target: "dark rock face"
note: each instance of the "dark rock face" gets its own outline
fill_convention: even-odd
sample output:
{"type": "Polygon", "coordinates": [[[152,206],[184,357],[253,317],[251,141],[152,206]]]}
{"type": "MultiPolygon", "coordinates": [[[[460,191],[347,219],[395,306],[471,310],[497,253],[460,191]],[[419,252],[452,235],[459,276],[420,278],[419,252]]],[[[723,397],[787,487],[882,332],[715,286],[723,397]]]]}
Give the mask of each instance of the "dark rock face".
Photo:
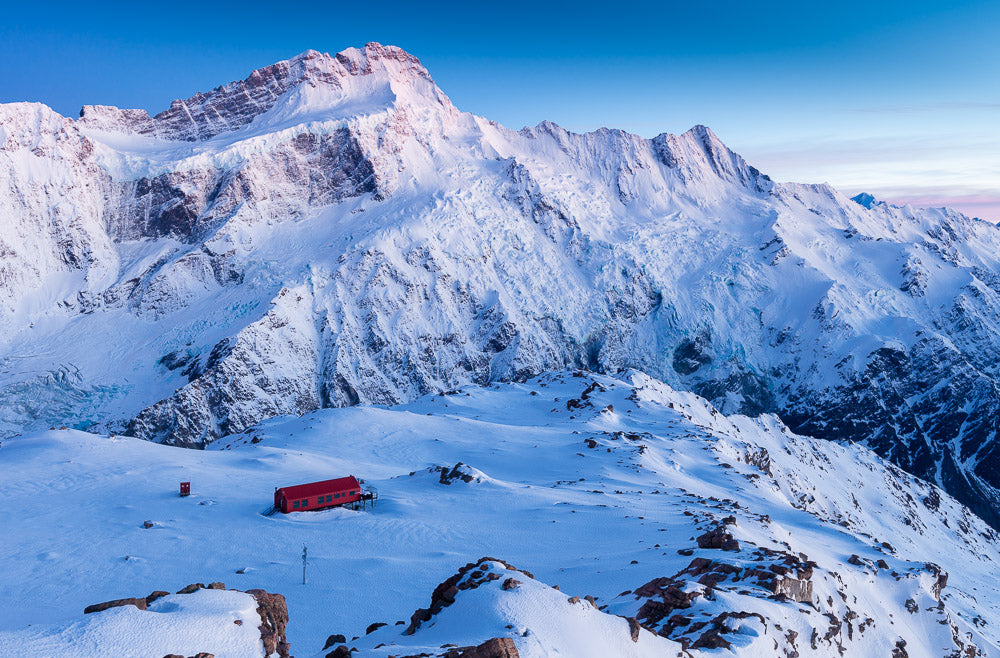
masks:
{"type": "Polygon", "coordinates": [[[935,580],[931,587],[931,593],[935,600],[941,601],[941,595],[947,584],[948,578],[948,573],[943,571],[938,565],[929,562],[926,566],[927,570],[934,576],[935,580]]]}
{"type": "Polygon", "coordinates": [[[642,628],[636,619],[629,616],[626,620],[629,626],[630,637],[633,642],[638,642],[639,635],[642,628]]]}
{"type": "Polygon", "coordinates": [[[153,602],[158,599],[169,595],[170,592],[159,590],[153,592],[146,597],[145,598],[147,605],[153,602]]]}
{"type": "Polygon", "coordinates": [[[471,483],[476,479],[476,475],[470,471],[461,461],[450,469],[446,467],[433,467],[440,472],[440,476],[439,480],[441,484],[449,485],[456,480],[466,483],[471,483]]]}
{"type": "Polygon", "coordinates": [[[780,601],[813,604],[813,574],[817,565],[802,556],[756,547],[749,556],[745,550],[740,556],[732,556],[734,563],[699,557],[693,558],[686,568],[671,576],[656,578],[630,592],[624,592],[621,597],[642,602],[635,616],[632,637],[636,640],[639,627],[681,643],[685,649],[727,648],[731,644],[725,636],[733,632],[726,625],[727,620],[757,617],[766,628],[768,623],[760,614],[737,611],[723,612],[708,620],[697,614],[696,605],[713,598],[713,590],[721,589],[746,595],[755,590],[758,597],[780,601]],[[691,588],[692,581],[703,588],[691,588]]]}
{"type": "Polygon", "coordinates": [[[723,636],[729,632],[725,622],[729,619],[744,619],[755,617],[760,620],[762,624],[766,624],[765,618],[758,613],[738,612],[724,612],[713,618],[708,622],[708,626],[694,642],[690,644],[690,648],[697,649],[728,649],[733,645],[723,636]]]}
{"type": "Polygon", "coordinates": [[[187,594],[192,593],[200,589],[204,589],[207,587],[202,583],[194,583],[186,586],[177,591],[177,594],[187,594]]]}
{"type": "MultiPolygon", "coordinates": [[[[636,619],[651,627],[657,625],[663,620],[671,615],[675,610],[689,608],[697,597],[702,595],[698,592],[684,592],[684,583],[667,577],[660,577],[649,582],[632,592],[637,597],[646,599],[637,614],[636,619]]],[[[637,631],[633,636],[633,640],[637,640],[637,631]]]]}
{"type": "Polygon", "coordinates": [[[84,615],[105,610],[110,608],[131,605],[135,606],[140,610],[147,610],[147,600],[144,598],[128,598],[104,602],[87,606],[84,611],[84,615]]]}
{"type": "Polygon", "coordinates": [[[340,645],[342,646],[337,646],[334,650],[326,654],[324,658],[349,658],[352,654],[349,648],[345,645],[340,645]]]}
{"type": "MultiPolygon", "coordinates": [[[[502,565],[506,570],[519,572],[530,578],[534,577],[529,573],[519,570],[500,560],[484,557],[477,561],[468,563],[434,589],[429,607],[417,609],[413,614],[404,635],[413,635],[424,623],[429,621],[443,609],[453,604],[460,592],[475,589],[485,584],[500,580],[503,576],[498,571],[495,563],[502,565]]],[[[506,637],[494,637],[476,646],[457,646],[453,644],[445,644],[440,648],[447,650],[433,654],[442,658],[518,658],[519,654],[513,639],[506,637]]],[[[351,655],[351,649],[344,644],[344,635],[335,634],[328,638],[324,650],[334,645],[339,644],[332,652],[326,654],[326,658],[346,658],[351,655]]],[[[521,583],[512,577],[508,577],[501,585],[502,590],[516,589],[521,583]]],[[[376,632],[388,624],[377,622],[367,626],[366,635],[376,632]]],[[[569,603],[580,603],[580,597],[572,597],[569,603]]],[[[591,604],[596,606],[593,597],[586,597],[591,604]]],[[[405,623],[400,621],[397,625],[405,623]]]]}
{"type": "Polygon", "coordinates": [[[246,591],[257,600],[258,606],[257,611],[261,619],[261,624],[259,628],[266,655],[276,654],[281,658],[289,658],[289,645],[286,638],[286,629],[289,619],[286,601],[282,594],[270,593],[260,589],[251,589],[246,591]]]}
{"type": "MultiPolygon", "coordinates": [[[[794,431],[821,438],[854,440],[864,444],[910,473],[937,483],[995,528],[1000,526],[1000,403],[995,380],[969,361],[965,355],[946,345],[938,338],[926,338],[906,351],[883,348],[870,354],[866,370],[850,379],[851,383],[819,394],[803,390],[791,396],[782,417],[794,431]],[[959,465],[971,461],[974,465],[971,470],[959,465]],[[805,406],[808,400],[808,411],[798,411],[797,405],[805,406]]],[[[938,500],[932,495],[924,501],[932,510],[938,500]]]]}
{"type": "Polygon", "coordinates": [[[492,638],[477,646],[450,650],[444,654],[444,658],[519,658],[519,654],[512,638],[492,638]]]}
{"type": "Polygon", "coordinates": [[[711,344],[711,334],[705,330],[693,338],[685,338],[674,350],[672,366],[675,371],[682,375],[691,375],[703,366],[712,363],[712,355],[705,349],[711,344]]]}
{"type": "Polygon", "coordinates": [[[725,529],[725,525],[721,525],[697,537],[697,543],[700,548],[705,548],[718,549],[726,551],[739,551],[740,547],[738,541],[725,529]]]}
{"type": "Polygon", "coordinates": [[[325,206],[345,199],[379,192],[374,164],[359,143],[356,135],[346,127],[320,136],[304,131],[265,156],[252,156],[237,169],[195,169],[169,173],[122,183],[113,191],[116,201],[110,210],[109,220],[113,236],[120,240],[169,237],[196,244],[228,221],[235,219],[253,219],[285,221],[301,216],[310,208],[325,206]]]}
{"type": "Polygon", "coordinates": [[[770,583],[773,583],[773,591],[775,595],[782,596],[790,600],[802,603],[811,603],[813,599],[813,583],[809,580],[786,577],[772,579],[766,582],[765,587],[769,587],[770,583]]]}

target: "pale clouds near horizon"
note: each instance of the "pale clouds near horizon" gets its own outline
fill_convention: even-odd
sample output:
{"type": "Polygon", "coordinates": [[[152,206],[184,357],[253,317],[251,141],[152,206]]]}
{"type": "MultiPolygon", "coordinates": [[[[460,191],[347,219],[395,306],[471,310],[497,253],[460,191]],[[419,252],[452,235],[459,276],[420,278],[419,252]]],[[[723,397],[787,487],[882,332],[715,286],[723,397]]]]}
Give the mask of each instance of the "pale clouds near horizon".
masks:
{"type": "Polygon", "coordinates": [[[926,206],[951,206],[968,215],[1000,222],[1000,103],[943,103],[935,105],[855,109],[855,116],[869,114],[872,120],[862,123],[862,134],[851,134],[839,129],[844,115],[832,117],[828,131],[821,125],[801,126],[794,136],[785,135],[781,141],[746,140],[736,149],[752,164],[776,180],[812,183],[826,182],[850,195],[865,191],[890,203],[926,206]]]}

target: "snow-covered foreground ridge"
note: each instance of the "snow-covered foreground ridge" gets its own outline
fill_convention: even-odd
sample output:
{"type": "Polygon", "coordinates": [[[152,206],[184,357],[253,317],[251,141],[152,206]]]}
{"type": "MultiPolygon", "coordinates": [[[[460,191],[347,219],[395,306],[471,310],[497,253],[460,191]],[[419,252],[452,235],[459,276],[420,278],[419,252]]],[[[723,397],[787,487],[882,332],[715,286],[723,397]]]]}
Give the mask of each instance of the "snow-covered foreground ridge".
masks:
{"type": "MultiPolygon", "coordinates": [[[[774,417],[724,416],[703,400],[636,373],[624,381],[579,372],[547,375],[518,384],[463,388],[401,406],[331,409],[271,420],[199,452],[127,438],[58,430],[10,439],[0,449],[0,494],[5,498],[5,541],[0,543],[0,655],[85,655],[73,638],[109,636],[107,628],[149,632],[169,626],[169,619],[143,630],[140,613],[119,608],[81,617],[87,604],[219,580],[236,589],[258,588],[286,595],[292,655],[321,656],[345,646],[359,656],[445,655],[453,646],[511,648],[521,656],[807,656],[1000,656],[1000,545],[997,533],[939,489],[899,470],[863,447],[796,436],[774,417]],[[264,516],[274,487],[349,473],[362,477],[381,494],[374,511],[343,510],[264,516]],[[302,545],[309,548],[308,584],[301,585],[302,545]],[[175,485],[190,479],[193,495],[180,499],[175,485]]],[[[222,636],[209,631],[200,650],[225,649],[222,636]]],[[[148,635],[160,647],[172,637],[148,635]]],[[[229,619],[213,628],[230,633],[229,619]]]]}
{"type": "Polygon", "coordinates": [[[776,183],[746,163],[705,127],[647,139],[611,129],[575,135],[550,122],[516,132],[456,109],[412,54],[373,43],[332,56],[311,51],[252,73],[248,78],[175,103],[162,114],[89,105],[75,122],[34,103],[0,105],[0,432],[6,435],[64,425],[198,447],[272,416],[359,403],[393,403],[471,383],[517,380],[569,366],[612,373],[633,367],[708,398],[726,412],[775,412],[801,434],[863,442],[910,472],[942,485],[995,526],[1000,525],[1000,380],[1000,228],[945,209],[899,208],[864,198],[855,203],[828,186],[776,183]]]}
{"type": "Polygon", "coordinates": [[[248,658],[266,655],[257,626],[262,622],[256,610],[257,603],[251,595],[241,592],[202,589],[188,594],[167,595],[152,602],[147,609],[139,610],[135,605],[125,605],[57,624],[34,626],[11,633],[0,630],[0,646],[6,655],[45,658],[61,658],[71,656],[90,658],[102,656],[158,658],[169,655],[191,656],[202,653],[210,653],[216,658],[248,658]],[[211,652],[202,651],[210,646],[211,652]]]}

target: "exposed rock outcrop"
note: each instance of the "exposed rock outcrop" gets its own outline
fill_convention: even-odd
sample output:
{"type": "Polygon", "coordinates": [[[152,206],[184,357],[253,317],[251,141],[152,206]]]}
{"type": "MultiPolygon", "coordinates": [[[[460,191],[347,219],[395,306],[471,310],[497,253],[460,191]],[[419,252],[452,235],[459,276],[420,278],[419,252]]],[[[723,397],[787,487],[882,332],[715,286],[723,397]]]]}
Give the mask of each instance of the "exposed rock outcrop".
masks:
{"type": "Polygon", "coordinates": [[[739,551],[740,547],[739,543],[732,534],[725,529],[725,525],[720,525],[697,537],[696,540],[699,548],[705,548],[718,549],[726,551],[739,551]]]}
{"type": "Polygon", "coordinates": [[[495,570],[491,570],[489,563],[493,562],[502,564],[506,569],[522,573],[529,578],[533,578],[532,574],[514,567],[501,560],[485,557],[477,561],[468,563],[462,567],[453,575],[438,585],[433,591],[429,607],[416,610],[411,617],[410,623],[404,634],[411,635],[425,622],[429,620],[444,608],[454,603],[456,596],[460,591],[479,587],[482,583],[502,578],[495,570]]]}
{"type": "MultiPolygon", "coordinates": [[[[267,592],[261,589],[250,589],[245,592],[254,597],[258,605],[257,610],[261,620],[259,628],[261,640],[266,656],[277,656],[281,658],[289,658],[289,645],[286,638],[286,630],[289,619],[284,595],[267,592]]],[[[157,590],[144,598],[131,598],[115,600],[91,605],[84,610],[85,614],[95,613],[115,607],[132,605],[141,610],[147,610],[148,605],[159,599],[170,595],[169,592],[157,590]]],[[[225,590],[225,585],[220,582],[214,582],[206,586],[200,582],[186,586],[176,593],[180,595],[190,594],[202,589],[225,590]]],[[[199,653],[193,658],[213,658],[211,653],[199,653]]],[[[242,626],[242,620],[236,620],[237,624],[242,626]]]]}
{"type": "Polygon", "coordinates": [[[140,610],[147,610],[147,600],[144,598],[126,598],[94,604],[86,607],[83,614],[88,614],[105,610],[110,608],[130,605],[134,606],[140,610]]]}
{"type": "Polygon", "coordinates": [[[481,482],[483,479],[483,474],[479,471],[459,461],[451,468],[440,466],[432,467],[432,472],[440,472],[439,483],[448,485],[456,481],[460,481],[466,483],[481,482]]]}
{"type": "Polygon", "coordinates": [[[259,628],[266,656],[276,655],[280,658],[289,658],[289,646],[286,636],[286,630],[289,619],[286,601],[283,595],[275,593],[269,593],[261,589],[251,589],[246,592],[252,595],[258,603],[257,611],[260,616],[261,622],[259,628]]]}
{"type": "Polygon", "coordinates": [[[520,655],[512,638],[492,638],[474,647],[469,647],[450,650],[443,654],[444,658],[519,658],[520,655]]]}

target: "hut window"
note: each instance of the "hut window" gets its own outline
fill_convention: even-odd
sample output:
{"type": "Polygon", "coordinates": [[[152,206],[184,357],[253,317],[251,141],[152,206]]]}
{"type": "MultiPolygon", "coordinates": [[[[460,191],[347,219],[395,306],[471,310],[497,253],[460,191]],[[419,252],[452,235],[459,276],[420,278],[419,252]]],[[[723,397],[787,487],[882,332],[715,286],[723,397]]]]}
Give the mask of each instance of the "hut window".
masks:
{"type": "Polygon", "coordinates": [[[327,495],[326,498],[326,502],[332,502],[332,495],[327,495]]]}
{"type": "Polygon", "coordinates": [[[293,506],[295,508],[299,508],[300,504],[299,501],[294,501],[293,506]]]}
{"type": "Polygon", "coordinates": [[[340,494],[334,494],[334,495],[335,498],[339,498],[340,496],[340,494]]]}

